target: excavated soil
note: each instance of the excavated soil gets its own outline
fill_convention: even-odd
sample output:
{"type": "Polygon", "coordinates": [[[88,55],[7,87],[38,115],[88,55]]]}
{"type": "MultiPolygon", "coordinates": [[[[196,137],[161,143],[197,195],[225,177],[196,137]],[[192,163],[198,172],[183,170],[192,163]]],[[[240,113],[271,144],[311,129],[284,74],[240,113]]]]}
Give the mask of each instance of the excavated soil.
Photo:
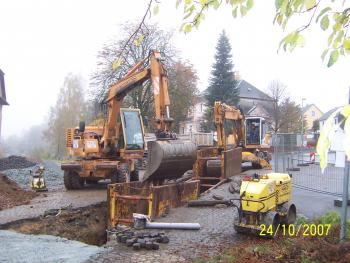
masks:
{"type": "Polygon", "coordinates": [[[106,243],[107,239],[106,233],[107,217],[107,207],[105,202],[103,202],[98,204],[76,209],[60,209],[49,211],[48,215],[29,219],[20,220],[0,225],[0,229],[14,231],[26,234],[44,234],[58,236],[73,240],[80,241],[92,245],[100,246],[106,243]]]}
{"type": "Polygon", "coordinates": [[[32,199],[38,195],[36,192],[30,191],[26,191],[21,188],[13,181],[7,178],[8,177],[0,173],[0,210],[6,209],[15,206],[24,204],[28,204],[30,201],[32,199]]]}

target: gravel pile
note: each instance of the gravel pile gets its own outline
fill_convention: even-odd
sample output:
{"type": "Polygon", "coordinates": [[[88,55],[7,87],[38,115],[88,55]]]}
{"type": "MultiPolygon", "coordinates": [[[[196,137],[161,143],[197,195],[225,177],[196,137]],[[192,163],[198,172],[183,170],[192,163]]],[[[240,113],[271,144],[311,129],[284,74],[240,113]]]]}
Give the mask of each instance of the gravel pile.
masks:
{"type": "Polygon", "coordinates": [[[45,168],[44,176],[47,188],[49,189],[55,189],[59,188],[63,186],[63,173],[55,162],[51,161],[44,161],[44,164],[33,164],[29,167],[22,169],[12,169],[4,171],[3,173],[12,180],[25,189],[30,189],[29,184],[30,175],[30,171],[34,172],[38,169],[40,165],[43,165],[45,168]]]}
{"type": "Polygon", "coordinates": [[[24,157],[20,156],[8,156],[10,157],[2,158],[0,160],[0,171],[2,171],[10,169],[20,169],[34,166],[37,163],[32,162],[28,160],[24,157]]]}

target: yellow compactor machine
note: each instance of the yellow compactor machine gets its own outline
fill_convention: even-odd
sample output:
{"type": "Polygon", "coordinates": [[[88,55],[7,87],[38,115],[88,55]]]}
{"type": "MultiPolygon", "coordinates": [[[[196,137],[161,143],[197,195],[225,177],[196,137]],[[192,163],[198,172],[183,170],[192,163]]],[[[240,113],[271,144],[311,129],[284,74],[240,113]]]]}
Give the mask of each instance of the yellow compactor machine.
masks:
{"type": "Polygon", "coordinates": [[[247,232],[259,234],[264,236],[269,235],[273,236],[278,233],[278,228],[282,225],[286,225],[293,224],[296,219],[296,206],[291,201],[291,196],[292,190],[291,179],[288,174],[280,173],[270,173],[263,175],[258,175],[256,174],[251,177],[245,177],[242,181],[240,189],[240,206],[233,205],[238,209],[239,214],[237,222],[234,225],[236,231],[247,233],[247,232]]]}

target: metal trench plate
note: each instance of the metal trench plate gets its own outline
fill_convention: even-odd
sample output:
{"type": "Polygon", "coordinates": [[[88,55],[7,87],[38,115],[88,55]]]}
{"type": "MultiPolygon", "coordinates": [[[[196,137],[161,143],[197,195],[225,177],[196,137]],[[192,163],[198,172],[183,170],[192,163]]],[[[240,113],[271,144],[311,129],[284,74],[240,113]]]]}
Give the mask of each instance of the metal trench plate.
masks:
{"type": "Polygon", "coordinates": [[[152,216],[155,217],[161,216],[167,213],[170,208],[179,207],[184,205],[188,202],[192,200],[196,200],[198,198],[199,180],[193,181],[160,186],[156,186],[152,188],[152,195],[153,199],[152,210],[152,216]]]}
{"type": "Polygon", "coordinates": [[[152,187],[146,186],[142,186],[140,182],[123,183],[114,185],[114,188],[108,188],[109,191],[113,191],[116,195],[115,206],[115,210],[111,210],[111,205],[108,201],[108,208],[109,214],[115,213],[115,222],[116,224],[124,222],[131,225],[133,221],[133,213],[147,214],[150,212],[151,219],[157,217],[167,214],[170,208],[182,206],[191,200],[194,200],[198,198],[199,180],[193,181],[152,187]],[[122,195],[127,195],[134,198],[123,199],[122,195]],[[147,200],[140,200],[140,197],[150,198],[150,202],[147,200]]]}

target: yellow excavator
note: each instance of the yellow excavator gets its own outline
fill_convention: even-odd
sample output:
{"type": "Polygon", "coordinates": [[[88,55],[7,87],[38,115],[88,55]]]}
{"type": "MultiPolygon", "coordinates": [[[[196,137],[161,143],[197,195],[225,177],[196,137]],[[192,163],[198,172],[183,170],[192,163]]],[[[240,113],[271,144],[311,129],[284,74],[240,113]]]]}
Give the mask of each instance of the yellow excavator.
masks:
{"type": "Polygon", "coordinates": [[[214,105],[214,122],[217,134],[217,146],[222,149],[226,150],[231,148],[242,147],[242,162],[251,162],[253,167],[259,169],[263,168],[267,169],[271,169],[269,162],[272,159],[269,152],[270,148],[270,135],[267,130],[264,118],[260,117],[251,117],[245,118],[241,110],[233,106],[228,105],[217,100],[214,105]]]}
{"type": "Polygon", "coordinates": [[[97,126],[86,126],[82,121],[77,128],[68,128],[66,134],[66,141],[68,154],[77,159],[68,162],[62,163],[61,168],[64,172],[64,183],[67,190],[83,188],[84,183],[96,183],[102,179],[110,179],[114,183],[139,180],[138,172],[136,166],[136,160],[142,158],[145,150],[144,127],[139,109],[121,108],[125,96],[131,91],[146,81],[151,81],[153,89],[156,123],[157,128],[156,133],[157,140],[148,143],[148,164],[147,169],[141,180],[154,182],[158,184],[167,179],[179,178],[183,173],[192,168],[196,155],[196,149],[194,143],[181,141],[176,138],[176,134],[171,131],[171,124],[173,120],[170,116],[170,101],[168,91],[168,83],[167,72],[162,62],[161,52],[157,51],[151,51],[148,57],[135,64],[126,75],[110,87],[106,101],[108,112],[108,116],[103,125],[97,126]]]}
{"type": "Polygon", "coordinates": [[[215,101],[213,111],[213,120],[216,128],[217,138],[216,143],[214,147],[201,147],[197,152],[197,156],[194,168],[194,177],[198,180],[200,180],[201,192],[206,191],[213,187],[215,187],[234,175],[240,174],[242,170],[242,163],[248,162],[252,164],[252,168],[257,169],[271,169],[269,162],[269,134],[264,133],[263,123],[263,119],[258,117],[254,118],[245,119],[243,114],[240,109],[226,104],[219,101],[215,101]],[[252,128],[252,123],[261,125],[256,127],[252,128]]]}

